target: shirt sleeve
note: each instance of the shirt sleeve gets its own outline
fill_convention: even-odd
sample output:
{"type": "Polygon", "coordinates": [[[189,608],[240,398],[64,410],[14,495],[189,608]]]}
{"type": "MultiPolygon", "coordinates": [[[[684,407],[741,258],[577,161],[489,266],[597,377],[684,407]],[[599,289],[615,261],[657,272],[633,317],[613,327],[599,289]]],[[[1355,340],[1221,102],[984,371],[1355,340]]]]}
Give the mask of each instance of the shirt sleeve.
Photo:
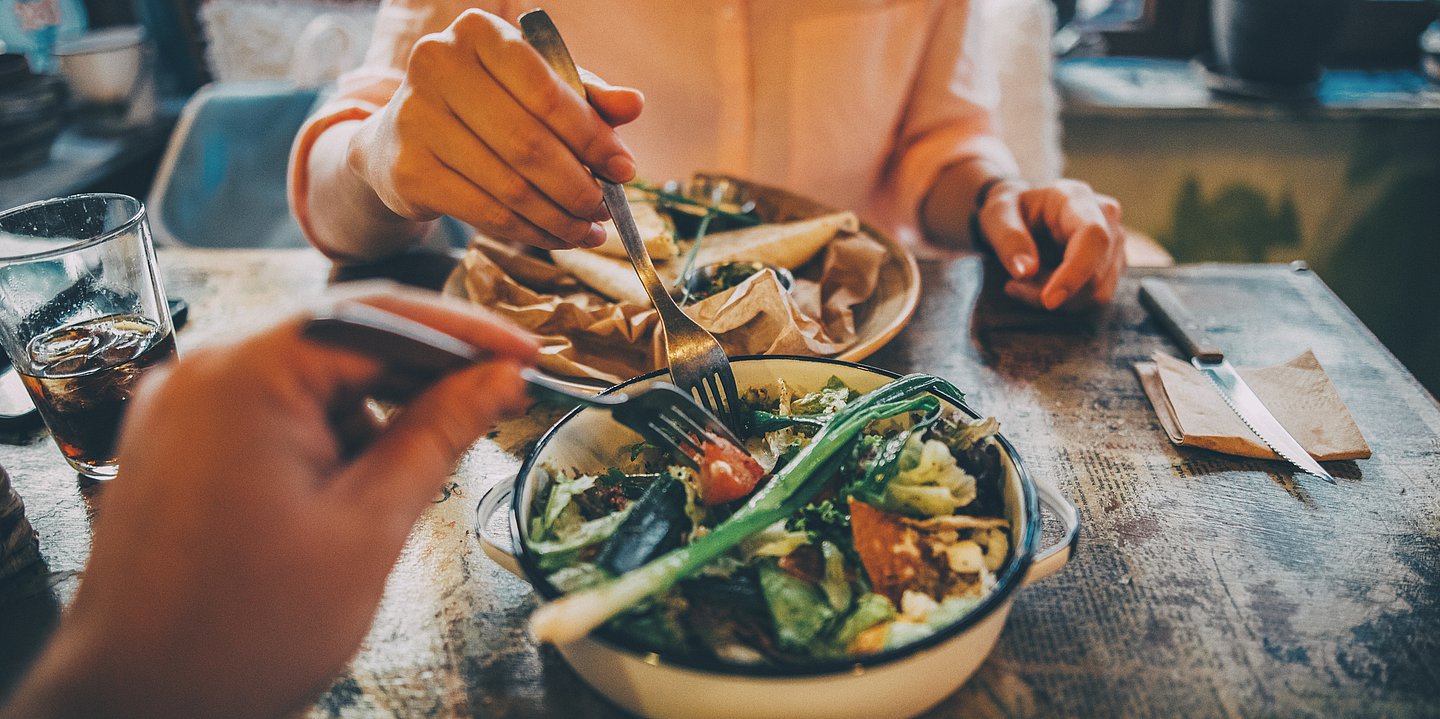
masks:
{"type": "Polygon", "coordinates": [[[887,166],[882,205],[888,209],[894,229],[910,245],[922,238],[919,208],[942,168],[972,159],[986,160],[997,172],[1018,175],[1020,170],[1010,150],[995,132],[992,118],[998,97],[998,81],[993,63],[973,51],[982,48],[980,14],[968,1],[945,2],[931,28],[900,125],[896,145],[887,166]]]}
{"type": "Polygon", "coordinates": [[[300,129],[292,146],[288,176],[288,192],[291,208],[304,234],[318,249],[330,256],[335,254],[315,241],[309,219],[309,157],[316,141],[326,130],[342,122],[367,119],[388,102],[403,81],[410,53],[418,40],[425,35],[444,30],[465,10],[475,7],[502,15],[510,10],[508,1],[476,2],[469,0],[383,0],[377,12],[370,45],[361,66],[340,76],[334,93],[300,129]]]}

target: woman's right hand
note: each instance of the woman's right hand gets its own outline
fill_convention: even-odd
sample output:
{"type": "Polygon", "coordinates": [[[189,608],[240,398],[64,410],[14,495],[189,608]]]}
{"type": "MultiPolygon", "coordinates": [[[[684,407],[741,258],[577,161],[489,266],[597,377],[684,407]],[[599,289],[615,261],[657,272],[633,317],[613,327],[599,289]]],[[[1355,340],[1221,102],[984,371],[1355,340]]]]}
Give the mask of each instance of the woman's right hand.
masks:
{"type": "Polygon", "coordinates": [[[633,89],[614,87],[582,70],[589,99],[580,97],[554,74],[516,28],[496,16],[472,9],[458,17],[445,31],[425,36],[413,48],[403,83],[382,111],[364,121],[349,142],[346,162],[392,212],[409,220],[424,221],[448,214],[490,235],[549,249],[599,246],[606,235],[598,223],[610,217],[591,173],[622,183],[635,176],[635,160],[612,127],[634,120],[642,110],[643,96],[633,89]]]}

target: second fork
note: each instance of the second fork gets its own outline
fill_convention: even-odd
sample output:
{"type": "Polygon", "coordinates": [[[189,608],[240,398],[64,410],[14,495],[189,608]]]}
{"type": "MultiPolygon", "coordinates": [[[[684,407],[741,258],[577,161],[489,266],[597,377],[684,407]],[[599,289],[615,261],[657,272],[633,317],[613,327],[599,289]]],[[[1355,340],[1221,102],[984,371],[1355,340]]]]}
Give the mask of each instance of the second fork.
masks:
{"type": "MultiPolygon", "coordinates": [[[[446,374],[483,360],[485,355],[464,341],[423,324],[366,304],[340,302],[306,322],[303,333],[309,339],[376,357],[391,368],[375,393],[383,399],[404,400],[446,374]]],[[[594,394],[576,390],[534,369],[526,368],[521,371],[533,399],[556,401],[563,406],[591,406],[608,410],[616,421],[642,435],[647,441],[675,452],[698,465],[707,445],[720,439],[738,448],[743,446],[735,434],[678,388],[661,382],[637,393],[594,394]]]]}

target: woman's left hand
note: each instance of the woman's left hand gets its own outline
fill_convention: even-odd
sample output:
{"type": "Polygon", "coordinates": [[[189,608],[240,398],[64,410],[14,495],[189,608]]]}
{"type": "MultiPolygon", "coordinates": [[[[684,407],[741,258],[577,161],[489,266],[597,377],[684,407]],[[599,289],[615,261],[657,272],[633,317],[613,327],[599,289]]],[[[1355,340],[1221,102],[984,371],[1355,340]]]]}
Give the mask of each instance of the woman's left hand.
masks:
{"type": "Polygon", "coordinates": [[[1031,187],[1019,180],[1004,180],[992,187],[978,213],[979,229],[1012,277],[1005,285],[1006,294],[1025,303],[1049,309],[1079,309],[1111,301],[1126,264],[1120,205],[1114,198],[1095,192],[1087,183],[1064,178],[1047,186],[1031,187]]]}

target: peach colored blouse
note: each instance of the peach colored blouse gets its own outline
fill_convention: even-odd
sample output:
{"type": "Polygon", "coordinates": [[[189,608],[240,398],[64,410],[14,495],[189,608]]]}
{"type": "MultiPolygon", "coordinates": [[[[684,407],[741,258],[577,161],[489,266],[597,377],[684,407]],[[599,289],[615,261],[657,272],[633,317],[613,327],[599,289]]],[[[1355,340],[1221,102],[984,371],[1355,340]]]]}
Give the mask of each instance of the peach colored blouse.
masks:
{"type": "MultiPolygon", "coordinates": [[[[577,63],[615,84],[632,86],[646,93],[642,117],[619,132],[635,153],[641,177],[656,181],[687,176],[695,170],[719,170],[790,189],[838,207],[856,209],[866,220],[894,231],[905,242],[918,239],[918,206],[941,167],[981,155],[1000,169],[1016,172],[1014,158],[992,131],[989,108],[996,102],[995,74],[965,49],[978,47],[979,28],[967,0],[687,0],[679,3],[648,0],[540,0],[565,37],[577,63]]],[[[291,204],[308,235],[306,157],[316,137],[338,121],[368,117],[390,98],[402,80],[410,50],[420,36],[443,29],[464,9],[476,6],[512,21],[535,3],[510,0],[384,0],[377,17],[374,36],[363,66],[341,77],[337,93],[300,132],[291,165],[291,204]]]]}

